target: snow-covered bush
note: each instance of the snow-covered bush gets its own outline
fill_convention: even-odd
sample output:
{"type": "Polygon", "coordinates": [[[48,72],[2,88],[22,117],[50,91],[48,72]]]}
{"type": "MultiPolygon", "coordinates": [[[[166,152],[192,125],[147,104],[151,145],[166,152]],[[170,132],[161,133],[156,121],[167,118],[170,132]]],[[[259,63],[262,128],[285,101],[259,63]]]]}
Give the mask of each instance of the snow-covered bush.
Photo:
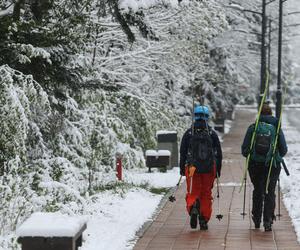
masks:
{"type": "Polygon", "coordinates": [[[27,76],[4,65],[0,67],[0,107],[1,105],[0,115],[1,119],[0,128],[1,133],[0,138],[0,150],[1,154],[0,163],[0,192],[2,203],[0,212],[1,216],[0,222],[1,226],[2,234],[14,229],[19,220],[25,216],[30,214],[37,205],[33,200],[36,196],[33,186],[33,178],[35,173],[32,167],[36,159],[46,157],[46,146],[43,139],[41,130],[45,129],[45,122],[51,110],[47,96],[38,83],[33,80],[31,76],[27,76]]]}

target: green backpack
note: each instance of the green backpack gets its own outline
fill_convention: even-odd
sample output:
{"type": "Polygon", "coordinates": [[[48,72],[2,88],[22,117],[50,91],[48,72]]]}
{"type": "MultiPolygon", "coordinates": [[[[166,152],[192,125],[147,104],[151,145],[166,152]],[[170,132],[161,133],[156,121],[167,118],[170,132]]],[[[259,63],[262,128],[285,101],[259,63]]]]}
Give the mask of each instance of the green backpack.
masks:
{"type": "Polygon", "coordinates": [[[276,127],[271,124],[270,124],[263,122],[259,122],[258,125],[255,137],[255,139],[251,156],[251,160],[258,163],[264,163],[266,166],[271,160],[273,151],[275,143],[276,133],[276,127]]]}

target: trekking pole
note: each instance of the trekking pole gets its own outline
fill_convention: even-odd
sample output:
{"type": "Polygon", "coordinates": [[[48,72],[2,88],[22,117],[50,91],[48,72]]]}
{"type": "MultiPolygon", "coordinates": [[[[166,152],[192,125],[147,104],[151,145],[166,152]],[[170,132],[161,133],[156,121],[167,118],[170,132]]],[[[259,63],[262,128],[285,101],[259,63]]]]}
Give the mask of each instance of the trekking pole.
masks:
{"type": "Polygon", "coordinates": [[[245,216],[246,215],[248,214],[246,212],[245,214],[245,210],[246,196],[246,190],[247,178],[247,174],[244,179],[244,191],[243,206],[243,212],[241,214],[243,217],[244,220],[245,216]]]}
{"type": "MultiPolygon", "coordinates": [[[[191,133],[193,137],[194,134],[195,126],[195,113],[194,115],[195,107],[195,90],[193,87],[193,97],[192,102],[193,100],[192,107],[192,129],[191,133]]],[[[189,192],[191,195],[192,191],[193,177],[193,175],[190,176],[190,170],[191,166],[188,166],[188,174],[187,178],[191,177],[190,178],[190,187],[189,192]]]]}
{"type": "Polygon", "coordinates": [[[278,214],[276,215],[280,221],[281,213],[281,208],[280,205],[281,207],[280,200],[281,200],[280,197],[280,176],[278,179],[278,214]]]}
{"type": "Polygon", "coordinates": [[[266,83],[264,93],[262,98],[261,101],[255,124],[255,126],[254,130],[252,134],[250,146],[249,152],[246,159],[246,164],[243,175],[241,181],[241,186],[239,190],[239,194],[242,191],[244,183],[246,183],[245,179],[247,178],[247,173],[249,165],[251,153],[253,149],[255,139],[259,121],[261,114],[262,108],[266,98],[268,86],[269,86],[269,73],[267,70],[266,75],[267,75],[266,79],[266,83]]]}
{"type": "Polygon", "coordinates": [[[218,206],[218,215],[217,213],[216,218],[220,221],[223,217],[223,216],[220,212],[220,206],[219,202],[220,198],[219,187],[219,177],[218,173],[216,173],[217,177],[217,192],[218,206]]]}
{"type": "Polygon", "coordinates": [[[179,187],[182,177],[182,174],[179,179],[178,183],[177,183],[172,195],[168,198],[170,202],[172,202],[176,201],[176,199],[175,194],[179,187]]]}
{"type": "Polygon", "coordinates": [[[192,194],[193,178],[193,176],[190,176],[190,188],[189,193],[192,194]]]}

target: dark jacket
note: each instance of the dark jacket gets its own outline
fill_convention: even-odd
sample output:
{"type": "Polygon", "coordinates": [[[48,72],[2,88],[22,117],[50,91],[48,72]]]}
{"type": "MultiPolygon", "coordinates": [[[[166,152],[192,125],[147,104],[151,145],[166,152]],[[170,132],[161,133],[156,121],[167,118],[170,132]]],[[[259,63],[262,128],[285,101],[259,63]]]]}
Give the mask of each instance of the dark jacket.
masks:
{"type": "MultiPolygon", "coordinates": [[[[186,164],[188,159],[188,154],[190,143],[190,141],[192,137],[192,128],[189,128],[184,134],[182,138],[180,149],[180,171],[181,175],[184,175],[185,167],[186,164]]],[[[213,147],[215,155],[217,166],[217,170],[219,177],[221,173],[222,161],[222,152],[220,142],[217,133],[209,127],[208,127],[210,131],[213,144],[213,147]]],[[[203,128],[204,130],[203,124],[201,124],[197,122],[194,123],[195,128],[203,128]]]]}
{"type": "MultiPolygon", "coordinates": [[[[248,156],[251,144],[251,140],[255,127],[255,123],[249,126],[247,131],[241,148],[242,154],[245,158],[246,157],[248,156]]],[[[284,157],[287,152],[287,146],[285,138],[283,133],[281,129],[280,129],[278,138],[278,142],[277,146],[280,157],[284,157]]],[[[260,120],[262,122],[264,122],[274,125],[277,131],[278,119],[270,115],[261,115],[260,120]]]]}

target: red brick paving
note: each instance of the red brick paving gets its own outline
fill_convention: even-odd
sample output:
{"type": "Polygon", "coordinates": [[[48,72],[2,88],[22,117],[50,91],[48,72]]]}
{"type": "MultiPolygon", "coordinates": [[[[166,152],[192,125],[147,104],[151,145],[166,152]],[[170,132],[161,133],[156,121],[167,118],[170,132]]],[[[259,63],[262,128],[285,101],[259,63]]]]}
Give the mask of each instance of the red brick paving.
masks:
{"type": "Polygon", "coordinates": [[[300,250],[300,246],[297,241],[295,232],[283,203],[281,201],[281,209],[282,217],[273,224],[273,232],[264,232],[263,229],[255,229],[251,220],[251,204],[252,186],[248,180],[247,188],[246,213],[245,219],[241,216],[243,201],[243,192],[239,193],[239,186],[233,184],[239,184],[242,174],[244,168],[245,160],[240,154],[240,148],[246,128],[254,117],[254,114],[244,110],[238,110],[236,114],[236,118],[229,134],[225,135],[223,144],[222,144],[224,156],[222,175],[220,181],[222,185],[220,193],[220,211],[224,216],[220,222],[214,217],[218,212],[216,198],[213,204],[214,209],[212,218],[209,223],[209,227],[208,231],[203,231],[191,229],[189,225],[189,217],[186,212],[185,207],[185,183],[180,187],[176,194],[176,202],[172,203],[168,202],[144,234],[138,241],[133,250],[188,250],[192,249],[211,250],[223,249],[230,250],[269,250],[273,249],[288,250],[300,250]]]}

